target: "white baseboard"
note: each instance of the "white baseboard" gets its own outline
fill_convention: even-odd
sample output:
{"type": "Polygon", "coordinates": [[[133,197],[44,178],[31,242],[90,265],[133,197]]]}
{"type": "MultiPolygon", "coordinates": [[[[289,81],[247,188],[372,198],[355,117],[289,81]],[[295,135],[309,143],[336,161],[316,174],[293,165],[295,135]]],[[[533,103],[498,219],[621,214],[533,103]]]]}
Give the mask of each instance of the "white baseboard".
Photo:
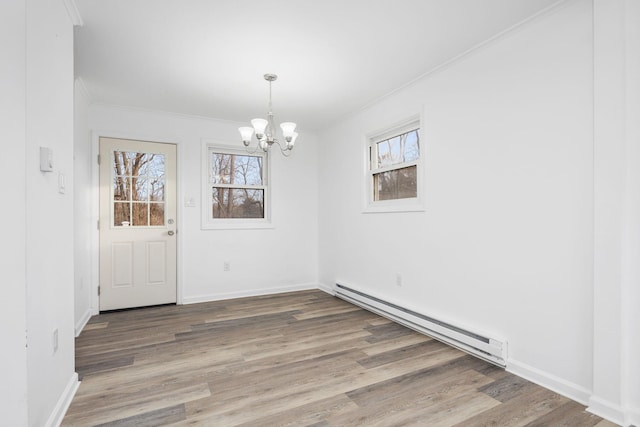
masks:
{"type": "Polygon", "coordinates": [[[624,426],[640,425],[640,412],[636,409],[633,410],[629,408],[626,410],[619,405],[591,395],[591,391],[572,383],[527,365],[516,360],[510,359],[507,364],[507,371],[519,376],[587,406],[587,411],[616,424],[624,426]]]}
{"type": "Polygon", "coordinates": [[[631,426],[640,426],[640,408],[633,408],[626,411],[626,425],[631,426]]]}
{"type": "Polygon", "coordinates": [[[75,336],[78,337],[90,319],[92,315],[92,310],[88,309],[82,316],[78,321],[75,326],[75,336]]]}
{"type": "Polygon", "coordinates": [[[335,287],[333,286],[328,286],[322,283],[321,283],[317,285],[317,287],[318,289],[327,293],[333,296],[335,296],[335,287]]]}
{"type": "Polygon", "coordinates": [[[513,359],[507,360],[507,371],[526,379],[580,403],[584,405],[588,405],[591,394],[590,390],[538,369],[513,359]]]}
{"type": "Polygon", "coordinates": [[[304,284],[300,284],[275,288],[261,289],[257,289],[237,292],[225,293],[217,293],[187,297],[183,297],[182,304],[190,304],[222,300],[248,297],[265,295],[282,293],[314,289],[318,289],[318,283],[306,283],[304,284]]]}
{"type": "Polygon", "coordinates": [[[622,407],[616,404],[594,396],[589,399],[587,411],[610,421],[619,425],[624,425],[624,412],[622,407]]]}
{"type": "Polygon", "coordinates": [[[69,381],[47,421],[45,425],[47,427],[58,427],[60,426],[65,415],[80,384],[77,373],[73,373],[69,381]]]}

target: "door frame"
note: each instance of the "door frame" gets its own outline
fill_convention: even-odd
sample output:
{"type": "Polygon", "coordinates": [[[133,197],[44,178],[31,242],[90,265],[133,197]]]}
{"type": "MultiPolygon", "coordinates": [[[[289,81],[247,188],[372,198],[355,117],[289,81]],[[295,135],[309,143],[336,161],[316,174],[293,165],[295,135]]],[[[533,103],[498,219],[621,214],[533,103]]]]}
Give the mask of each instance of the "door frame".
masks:
{"type": "Polygon", "coordinates": [[[176,304],[183,305],[183,287],[182,252],[183,206],[180,202],[183,197],[181,173],[182,169],[182,146],[179,140],[156,135],[143,134],[132,132],[93,130],[91,134],[92,148],[92,189],[91,218],[92,230],[91,237],[92,258],[91,303],[91,311],[93,316],[99,314],[99,302],[98,289],[100,281],[100,234],[98,229],[100,193],[99,178],[100,168],[98,162],[100,137],[146,141],[157,143],[174,144],[176,148],[176,237],[176,304]]]}

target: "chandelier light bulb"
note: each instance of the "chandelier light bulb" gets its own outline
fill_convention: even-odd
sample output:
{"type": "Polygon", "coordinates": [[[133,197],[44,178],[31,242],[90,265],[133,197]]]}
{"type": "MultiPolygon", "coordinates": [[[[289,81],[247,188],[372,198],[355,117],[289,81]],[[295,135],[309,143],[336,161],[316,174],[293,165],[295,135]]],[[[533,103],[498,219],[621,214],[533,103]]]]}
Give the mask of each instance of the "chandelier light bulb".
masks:
{"type": "Polygon", "coordinates": [[[284,137],[287,142],[290,142],[292,137],[295,132],[296,124],[292,122],[282,122],[280,126],[282,130],[283,134],[284,137]]]}
{"type": "Polygon", "coordinates": [[[287,149],[291,150],[292,149],[293,149],[295,142],[298,136],[298,134],[299,133],[293,132],[290,139],[291,140],[287,140],[287,149]]]}
{"type": "Polygon", "coordinates": [[[256,136],[259,140],[263,139],[266,127],[267,127],[268,123],[268,121],[264,119],[258,118],[251,120],[251,123],[255,131],[256,135],[256,136]]]}
{"type": "Polygon", "coordinates": [[[241,127],[238,129],[241,135],[244,145],[247,146],[250,144],[251,139],[254,132],[254,128],[250,127],[241,127]]]}

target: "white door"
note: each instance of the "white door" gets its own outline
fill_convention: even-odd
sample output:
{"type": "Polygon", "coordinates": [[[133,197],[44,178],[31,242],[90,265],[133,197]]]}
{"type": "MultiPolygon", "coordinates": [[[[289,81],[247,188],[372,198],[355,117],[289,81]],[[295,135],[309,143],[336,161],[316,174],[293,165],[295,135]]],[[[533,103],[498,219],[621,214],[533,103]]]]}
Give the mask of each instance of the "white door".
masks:
{"type": "Polygon", "coordinates": [[[176,145],[168,144],[108,138],[100,138],[100,288],[100,311],[163,304],[176,302],[176,202],[176,145]]]}

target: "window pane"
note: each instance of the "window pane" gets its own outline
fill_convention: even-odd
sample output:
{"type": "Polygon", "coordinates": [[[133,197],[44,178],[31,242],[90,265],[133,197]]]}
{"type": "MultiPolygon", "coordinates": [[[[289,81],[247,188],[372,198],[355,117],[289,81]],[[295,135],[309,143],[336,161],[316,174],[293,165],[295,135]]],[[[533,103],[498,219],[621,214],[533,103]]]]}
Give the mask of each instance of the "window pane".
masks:
{"type": "Polygon", "coordinates": [[[130,200],[130,194],[131,196],[130,187],[131,183],[129,178],[124,177],[120,176],[115,176],[113,184],[113,201],[119,201],[130,200]]]}
{"type": "Polygon", "coordinates": [[[130,203],[114,202],[114,226],[126,226],[130,225],[130,203]]]}
{"type": "Polygon", "coordinates": [[[260,185],[263,185],[263,158],[260,156],[240,155],[219,153],[211,153],[211,183],[216,184],[260,185]]]}
{"type": "Polygon", "coordinates": [[[149,203],[150,215],[150,226],[161,226],[165,225],[164,212],[164,203],[149,203]]]}
{"type": "Polygon", "coordinates": [[[145,159],[146,161],[143,163],[138,175],[145,175],[151,178],[163,177],[165,173],[165,160],[164,155],[160,154],[151,154],[147,153],[145,159]]]}
{"type": "Polygon", "coordinates": [[[147,189],[148,179],[144,176],[131,177],[131,184],[133,191],[132,195],[134,201],[146,201],[148,196],[148,187],[147,189]]]}
{"type": "Polygon", "coordinates": [[[385,200],[409,198],[413,198],[417,197],[417,166],[402,168],[381,173],[374,174],[374,200],[385,200]]]}
{"type": "Polygon", "coordinates": [[[165,193],[164,175],[160,177],[153,177],[149,178],[149,201],[164,201],[165,193]]]}
{"type": "Polygon", "coordinates": [[[264,218],[264,190],[260,189],[224,188],[214,187],[212,194],[212,218],[264,218]]]}
{"type": "Polygon", "coordinates": [[[133,190],[132,196],[134,201],[164,201],[164,177],[157,177],[137,176],[129,179],[133,190]]]}
{"type": "Polygon", "coordinates": [[[419,158],[419,136],[417,129],[386,140],[376,143],[377,159],[377,167],[384,167],[416,160],[419,158]]]}
{"type": "Polygon", "coordinates": [[[132,217],[133,221],[132,226],[148,226],[148,205],[145,203],[133,203],[133,210],[132,217]]]}
{"type": "Polygon", "coordinates": [[[164,155],[160,154],[118,151],[114,151],[114,175],[119,176],[138,176],[143,175],[156,177],[164,175],[164,155]]]}

